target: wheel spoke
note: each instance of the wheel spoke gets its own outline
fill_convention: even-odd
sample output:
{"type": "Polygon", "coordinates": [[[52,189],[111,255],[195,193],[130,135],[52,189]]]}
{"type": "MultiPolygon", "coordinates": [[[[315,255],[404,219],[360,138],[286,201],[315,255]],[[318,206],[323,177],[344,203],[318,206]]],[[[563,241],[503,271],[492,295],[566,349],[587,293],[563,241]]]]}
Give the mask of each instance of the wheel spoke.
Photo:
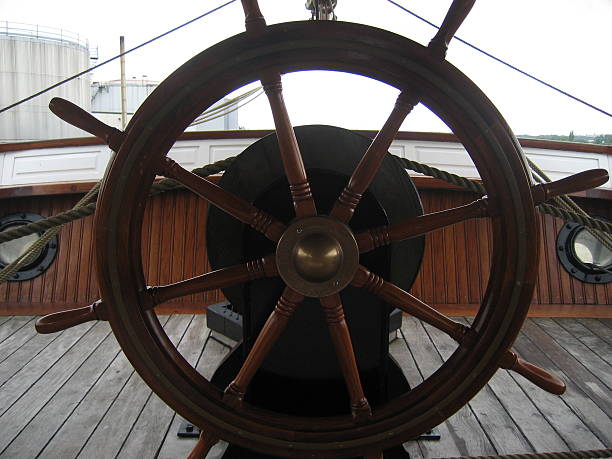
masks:
{"type": "Polygon", "coordinates": [[[433,37],[428,46],[434,56],[443,59],[445,58],[448,46],[451,40],[469,13],[475,2],[475,0],[454,0],[450,7],[443,22],[435,36],[433,37]]]}
{"type": "Polygon", "coordinates": [[[205,178],[199,176],[185,169],[169,158],[165,158],[164,168],[161,172],[166,176],[175,179],[201,197],[217,207],[260,232],[273,241],[278,241],[286,228],[284,224],[280,222],[273,217],[257,208],[246,201],[227,191],[205,178]]]}
{"type": "Polygon", "coordinates": [[[290,121],[283,97],[281,78],[279,74],[264,77],[261,81],[265,92],[268,98],[273,115],[279,147],[284,168],[287,177],[294,206],[297,217],[316,215],[316,207],[313,199],[302,158],[294,131],[290,121]]]}
{"type": "Polygon", "coordinates": [[[224,399],[230,406],[236,407],[241,405],[246,391],[253,377],[284,330],[298,305],[304,298],[302,295],[286,287],[270,316],[268,318],[257,338],[250,352],[235,379],[225,388],[224,399]]]}
{"type": "Polygon", "coordinates": [[[260,10],[257,0],[242,0],[242,5],[244,10],[245,16],[245,27],[248,32],[260,32],[265,28],[266,24],[265,20],[260,10]]]}
{"type": "Polygon", "coordinates": [[[321,298],[320,302],[324,310],[327,324],[347,388],[351,403],[351,410],[353,418],[357,423],[362,423],[371,417],[371,409],[367,400],[365,397],[360,379],[350,335],[345,319],[342,303],[339,295],[337,294],[327,297],[321,298]]]}
{"type": "Polygon", "coordinates": [[[427,233],[468,219],[485,217],[494,215],[494,208],[487,198],[481,198],[467,205],[461,206],[408,219],[400,223],[371,229],[355,235],[359,247],[360,253],[364,253],[388,244],[419,236],[427,233]]]}
{"type": "Polygon", "coordinates": [[[242,264],[224,268],[198,276],[179,282],[164,286],[147,287],[146,293],[150,298],[150,308],[172,299],[192,294],[221,288],[228,287],[264,277],[273,277],[278,275],[274,256],[268,256],[263,258],[255,260],[242,264]]]}
{"type": "Polygon", "coordinates": [[[418,97],[413,94],[403,91],[398,97],[394,108],[383,126],[370,145],[354,171],[348,183],[335,203],[330,215],[344,222],[348,222],[352,216],[363,195],[379,169],[384,158],[403,121],[419,101],[418,97]]]}
{"type": "Polygon", "coordinates": [[[466,339],[469,341],[472,336],[470,328],[462,324],[455,322],[412,295],[393,284],[370,272],[367,268],[360,265],[352,282],[353,286],[361,287],[374,294],[395,307],[439,329],[461,344],[469,344],[466,339]]]}
{"type": "Polygon", "coordinates": [[[196,444],[187,458],[188,459],[205,459],[207,455],[210,450],[219,440],[216,436],[202,429],[199,438],[196,444]]]}

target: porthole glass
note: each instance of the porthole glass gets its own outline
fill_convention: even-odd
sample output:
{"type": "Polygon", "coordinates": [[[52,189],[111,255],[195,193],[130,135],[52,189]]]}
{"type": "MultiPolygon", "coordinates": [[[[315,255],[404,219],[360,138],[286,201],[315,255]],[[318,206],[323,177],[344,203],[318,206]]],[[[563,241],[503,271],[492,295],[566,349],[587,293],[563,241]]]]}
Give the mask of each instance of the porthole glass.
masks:
{"type": "MultiPolygon", "coordinates": [[[[590,231],[580,224],[574,223],[566,223],[557,238],[557,254],[562,265],[571,276],[584,282],[593,283],[607,283],[612,281],[612,251],[602,244],[590,231]]],[[[604,221],[611,222],[607,218],[597,217],[604,221]]]]}
{"type": "MultiPolygon", "coordinates": [[[[8,280],[11,281],[20,281],[32,279],[43,273],[52,264],[57,252],[57,236],[50,240],[48,244],[39,251],[36,256],[31,262],[24,266],[8,280]]],[[[2,269],[18,258],[29,249],[32,244],[43,234],[41,233],[36,233],[9,241],[0,244],[0,269],[2,269]]],[[[21,213],[3,216],[0,220],[0,232],[7,231],[42,219],[43,217],[37,214],[29,213],[21,213]]]]}

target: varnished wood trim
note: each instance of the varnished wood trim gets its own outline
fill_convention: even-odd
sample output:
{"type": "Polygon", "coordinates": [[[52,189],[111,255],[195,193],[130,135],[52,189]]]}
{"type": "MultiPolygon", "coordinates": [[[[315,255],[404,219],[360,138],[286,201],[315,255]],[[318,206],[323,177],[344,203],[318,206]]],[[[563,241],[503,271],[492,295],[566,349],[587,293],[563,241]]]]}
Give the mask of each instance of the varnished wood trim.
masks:
{"type": "MultiPolygon", "coordinates": [[[[528,317],[559,317],[582,318],[612,318],[612,308],[606,304],[589,305],[579,304],[532,304],[529,311],[528,317]]],[[[60,310],[85,306],[84,304],[35,303],[7,302],[2,305],[0,316],[11,315],[38,315],[56,312],[60,310]]],[[[208,304],[183,303],[171,303],[155,307],[156,314],[201,314],[206,312],[208,304]]],[[[469,316],[474,316],[479,308],[479,304],[433,304],[434,308],[441,313],[450,317],[469,316]]]]}
{"type": "MultiPolygon", "coordinates": [[[[95,137],[83,137],[79,138],[8,143],[0,144],[0,152],[27,150],[31,149],[54,148],[73,146],[104,145],[103,141],[95,137]]],[[[518,139],[521,145],[528,148],[551,149],[555,150],[600,153],[612,155],[612,146],[534,139],[518,139]]],[[[229,130],[225,131],[192,131],[183,133],[178,140],[242,139],[258,139],[273,133],[273,130],[229,130]]],[[[400,131],[395,138],[401,140],[448,142],[459,142],[455,134],[424,132],[411,132],[400,131]]],[[[366,130],[356,130],[355,132],[374,138],[378,131],[366,130]]]]}
{"type": "MultiPolygon", "coordinates": [[[[89,191],[98,181],[80,181],[78,182],[44,183],[43,184],[19,185],[0,187],[0,199],[35,196],[57,195],[70,194],[83,194],[89,191]]],[[[221,175],[215,175],[206,177],[215,184],[219,182],[221,175]]],[[[164,179],[158,178],[156,182],[164,179]]]]}
{"type": "MultiPolygon", "coordinates": [[[[612,318],[612,309],[610,305],[602,304],[590,305],[580,304],[532,304],[529,310],[528,317],[563,317],[586,318],[612,318]]],[[[474,316],[480,305],[476,304],[433,304],[434,308],[445,315],[453,317],[464,316],[474,316]]]]}
{"type": "MultiPolygon", "coordinates": [[[[97,181],[81,181],[79,182],[47,183],[45,184],[17,185],[0,187],[0,199],[34,196],[72,194],[79,194],[88,192],[97,181]]],[[[419,176],[413,176],[412,179],[418,189],[430,189],[456,191],[466,192],[463,188],[435,178],[419,176]]],[[[571,196],[594,199],[599,199],[612,200],[612,190],[602,189],[596,189],[570,194],[571,196]]],[[[220,179],[221,175],[208,176],[208,179],[217,184],[220,179]]],[[[480,179],[475,181],[481,183],[480,179]]]]}

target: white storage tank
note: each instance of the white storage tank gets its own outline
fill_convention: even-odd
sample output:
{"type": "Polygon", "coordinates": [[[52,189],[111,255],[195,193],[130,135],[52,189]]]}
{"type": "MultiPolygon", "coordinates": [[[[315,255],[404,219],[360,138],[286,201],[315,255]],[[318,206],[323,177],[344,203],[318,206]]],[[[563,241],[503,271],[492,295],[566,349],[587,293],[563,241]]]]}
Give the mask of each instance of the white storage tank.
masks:
{"type": "MultiPolygon", "coordinates": [[[[78,34],[61,29],[34,25],[0,21],[0,107],[4,107],[33,94],[90,67],[88,41],[78,34]]],[[[90,110],[90,75],[86,74],[42,95],[0,114],[0,142],[9,142],[90,136],[88,134],[62,121],[50,112],[48,105],[50,100],[57,96],[67,99],[88,111],[90,110]]]]}
{"type": "MultiPolygon", "coordinates": [[[[91,113],[97,118],[109,125],[121,129],[121,80],[113,80],[104,82],[93,82],[91,86],[91,113]]],[[[143,102],[153,91],[159,83],[152,80],[131,78],[126,80],[126,118],[128,122],[143,102]]],[[[203,123],[188,127],[186,131],[236,130],[239,128],[237,110],[203,123]]],[[[223,98],[219,103],[210,108],[212,109],[217,105],[228,101],[223,98]]]]}

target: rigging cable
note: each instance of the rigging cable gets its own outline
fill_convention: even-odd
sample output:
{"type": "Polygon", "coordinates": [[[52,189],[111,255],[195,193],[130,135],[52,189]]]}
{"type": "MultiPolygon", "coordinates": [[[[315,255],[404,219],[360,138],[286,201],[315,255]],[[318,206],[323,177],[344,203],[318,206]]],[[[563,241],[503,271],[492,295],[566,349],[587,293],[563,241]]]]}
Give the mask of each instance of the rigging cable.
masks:
{"type": "Polygon", "coordinates": [[[107,60],[54,84],[47,88],[18,101],[10,105],[0,109],[0,114],[21,104],[39,96],[59,86],[86,74],[134,51],[147,45],[203,18],[233,3],[238,0],[230,0],[188,21],[165,32],[153,38],[107,60]]]}
{"type": "MultiPolygon", "coordinates": [[[[546,82],[527,72],[509,63],[474,45],[464,40],[457,36],[452,37],[457,40],[478,52],[506,66],[539,83],[595,110],[612,118],[612,114],[565,91],[551,84],[546,82]]],[[[390,3],[420,20],[437,29],[440,27],[430,21],[412,11],[393,0],[386,0],[390,3]]]]}

